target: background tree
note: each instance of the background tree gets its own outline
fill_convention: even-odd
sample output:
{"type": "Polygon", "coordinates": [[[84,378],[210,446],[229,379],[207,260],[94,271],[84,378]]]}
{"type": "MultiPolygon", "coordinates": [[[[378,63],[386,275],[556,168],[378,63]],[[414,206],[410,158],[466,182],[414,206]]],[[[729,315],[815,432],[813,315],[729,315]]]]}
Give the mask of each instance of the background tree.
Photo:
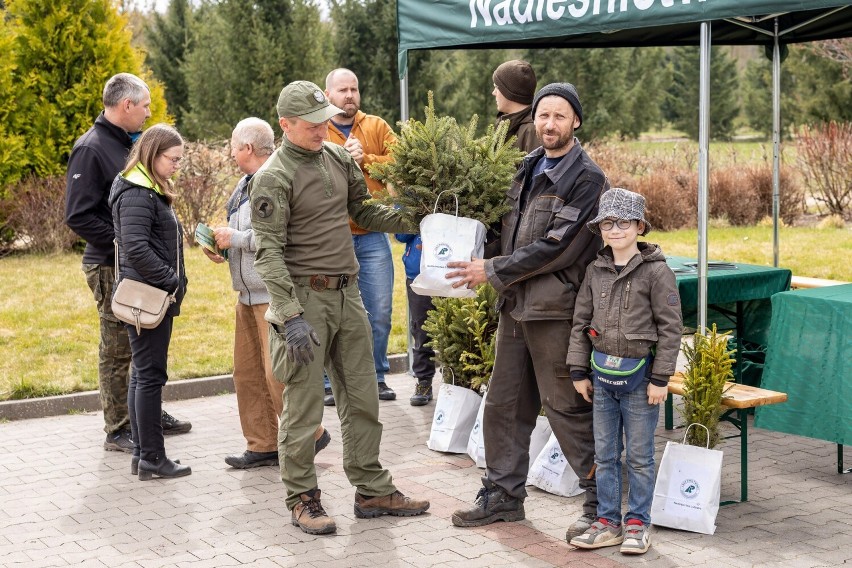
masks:
{"type": "MultiPolygon", "coordinates": [[[[760,57],[750,60],[746,65],[743,78],[743,113],[745,121],[751,128],[763,134],[768,138],[772,135],[773,122],[772,115],[772,61],[761,55],[760,57]]],[[[790,126],[798,121],[799,111],[795,103],[795,78],[792,73],[791,65],[782,62],[781,77],[781,128],[782,134],[791,134],[792,130],[790,126]]]]}
{"type": "Polygon", "coordinates": [[[852,61],[845,62],[829,57],[818,49],[807,46],[791,46],[787,64],[795,78],[794,103],[799,110],[797,124],[809,124],[832,121],[843,122],[852,121],[852,78],[849,74],[852,61]]]}
{"type": "MultiPolygon", "coordinates": [[[[17,111],[18,89],[17,72],[15,64],[13,31],[6,21],[4,14],[0,14],[0,53],[6,54],[0,60],[0,200],[2,200],[7,186],[20,178],[23,172],[23,164],[21,158],[24,153],[24,139],[19,130],[23,116],[17,111]]],[[[0,214],[0,226],[5,221],[5,214],[0,214]]]]}
{"type": "Polygon", "coordinates": [[[400,101],[397,56],[396,0],[332,0],[330,9],[333,43],[336,56],[330,67],[348,67],[358,77],[363,109],[367,112],[381,117],[393,125],[400,119],[400,101]]]}
{"type": "Polygon", "coordinates": [[[235,124],[246,116],[256,116],[267,119],[278,131],[275,102],[283,86],[294,80],[305,79],[321,84],[330,65],[331,45],[328,29],[320,20],[320,11],[315,0],[262,0],[251,3],[240,0],[224,0],[220,3],[205,5],[195,16],[196,34],[184,65],[189,107],[184,116],[186,133],[192,138],[213,140],[228,138],[235,124]]]}
{"type": "Polygon", "coordinates": [[[609,49],[596,48],[560,50],[557,58],[555,49],[543,49],[529,50],[525,58],[534,66],[540,87],[553,82],[570,82],[577,87],[583,107],[584,123],[577,135],[581,140],[588,140],[615,135],[621,137],[633,137],[652,126],[658,119],[659,102],[663,96],[662,85],[666,83],[666,75],[661,68],[664,53],[658,48],[641,48],[609,49]]]}
{"type": "Polygon", "coordinates": [[[15,130],[11,133],[27,140],[27,151],[17,155],[23,173],[33,173],[40,177],[64,173],[69,153],[75,139],[89,127],[102,109],[102,92],[104,83],[113,74],[124,71],[137,74],[147,80],[151,89],[153,122],[166,119],[166,110],[161,86],[144,75],[141,55],[131,47],[129,34],[125,29],[125,22],[110,0],[69,0],[62,2],[47,0],[8,0],[6,15],[14,32],[13,50],[16,88],[15,130]]]}
{"type": "Polygon", "coordinates": [[[176,128],[180,131],[184,129],[183,118],[188,109],[188,91],[184,74],[184,66],[186,55],[192,48],[192,38],[191,29],[193,12],[189,0],[171,0],[164,15],[154,11],[151,22],[144,29],[146,44],[146,62],[156,77],[166,85],[165,96],[169,110],[174,118],[176,128]]]}
{"type": "MultiPolygon", "coordinates": [[[[692,139],[698,139],[699,119],[697,110],[699,106],[699,93],[700,55],[698,47],[684,46],[675,48],[670,55],[672,74],[672,81],[666,100],[667,116],[675,127],[683,131],[692,139]]],[[[712,46],[710,69],[710,138],[726,140],[731,138],[734,132],[734,121],[739,113],[739,106],[737,102],[738,78],[735,63],[726,50],[712,46]]]]}

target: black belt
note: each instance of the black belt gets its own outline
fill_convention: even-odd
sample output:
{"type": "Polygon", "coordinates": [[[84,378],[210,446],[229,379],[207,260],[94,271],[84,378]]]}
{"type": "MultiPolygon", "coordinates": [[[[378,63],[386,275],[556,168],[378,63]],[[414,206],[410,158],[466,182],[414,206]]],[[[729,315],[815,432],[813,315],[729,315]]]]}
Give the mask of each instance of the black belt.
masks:
{"type": "Polygon", "coordinates": [[[355,275],[342,274],[344,275],[328,275],[316,274],[316,275],[301,277],[294,277],[293,282],[300,285],[309,285],[314,291],[322,291],[327,289],[336,290],[342,289],[348,286],[350,280],[355,275]]]}

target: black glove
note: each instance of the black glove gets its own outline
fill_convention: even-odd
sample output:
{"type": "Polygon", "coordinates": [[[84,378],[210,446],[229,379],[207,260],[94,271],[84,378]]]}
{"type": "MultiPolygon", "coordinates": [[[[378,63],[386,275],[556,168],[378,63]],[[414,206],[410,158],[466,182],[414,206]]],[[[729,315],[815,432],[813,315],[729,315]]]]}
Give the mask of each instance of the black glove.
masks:
{"type": "Polygon", "coordinates": [[[304,320],[300,315],[284,322],[286,345],[286,351],[288,359],[298,365],[306,365],[314,360],[314,356],[312,342],[318,347],[320,344],[319,337],[309,323],[304,320]]]}

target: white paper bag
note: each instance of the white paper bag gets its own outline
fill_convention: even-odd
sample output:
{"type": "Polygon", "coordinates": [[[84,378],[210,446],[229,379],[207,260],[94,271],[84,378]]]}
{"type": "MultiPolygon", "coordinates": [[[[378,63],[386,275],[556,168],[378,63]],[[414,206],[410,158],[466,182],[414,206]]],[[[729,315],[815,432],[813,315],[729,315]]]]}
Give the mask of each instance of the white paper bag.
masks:
{"type": "Polygon", "coordinates": [[[457,453],[466,453],[467,445],[481,402],[480,395],[469,389],[445,383],[440,386],[427,448],[438,451],[457,453]]]}
{"type": "Polygon", "coordinates": [[[550,437],[542,450],[537,457],[528,475],[528,481],[533,485],[552,494],[568,497],[580,494],[584,491],[579,486],[579,480],[561,450],[555,434],[551,433],[550,437]]]}
{"type": "MultiPolygon", "coordinates": [[[[547,443],[550,438],[552,431],[546,416],[541,415],[537,417],[536,425],[531,435],[529,450],[529,462],[528,471],[532,470],[534,463],[541,451],[547,443]]],[[[525,485],[533,485],[532,481],[528,478],[525,485]]]]}
{"type": "Polygon", "coordinates": [[[475,297],[475,290],[464,287],[453,288],[452,283],[457,280],[447,280],[446,275],[450,270],[446,264],[453,261],[470,261],[473,257],[482,258],[484,254],[484,247],[486,228],[484,224],[474,219],[458,216],[458,203],[456,197],[456,215],[437,213],[426,215],[420,223],[420,232],[422,243],[420,273],[410,285],[412,291],[420,295],[463,298],[464,297],[475,297]]]}
{"type": "MultiPolygon", "coordinates": [[[[657,476],[651,510],[651,524],[706,534],[714,534],[716,528],[715,521],[719,509],[721,473],[723,452],[695,446],[669,441],[664,451],[657,476]]],[[[691,424],[687,430],[693,426],[703,426],[699,424],[691,424]]]]}
{"type": "Polygon", "coordinates": [[[467,449],[467,453],[479,468],[485,468],[486,466],[484,447],[484,439],[482,426],[487,392],[483,395],[475,421],[468,440],[467,449]]]}

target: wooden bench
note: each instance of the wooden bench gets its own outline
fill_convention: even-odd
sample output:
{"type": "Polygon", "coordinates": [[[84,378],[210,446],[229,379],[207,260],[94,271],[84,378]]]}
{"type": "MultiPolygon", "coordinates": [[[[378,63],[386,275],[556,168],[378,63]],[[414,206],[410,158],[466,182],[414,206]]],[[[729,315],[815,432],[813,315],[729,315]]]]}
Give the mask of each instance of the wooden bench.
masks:
{"type": "Polygon", "coordinates": [[[793,275],[791,279],[791,289],[806,289],[847,284],[847,282],[825,279],[797,276],[793,275]]]}
{"type": "MultiPolygon", "coordinates": [[[[722,396],[722,406],[727,408],[720,417],[720,421],[726,421],[734,425],[740,432],[739,436],[741,443],[741,501],[724,501],[722,505],[747,501],[748,497],[748,410],[760,406],[781,403],[787,401],[787,394],[782,392],[768,390],[735,383],[731,383],[722,396]]],[[[671,377],[668,386],[669,393],[665,408],[665,428],[669,430],[673,429],[673,394],[684,395],[684,377],[682,373],[678,373],[671,377]]]]}

